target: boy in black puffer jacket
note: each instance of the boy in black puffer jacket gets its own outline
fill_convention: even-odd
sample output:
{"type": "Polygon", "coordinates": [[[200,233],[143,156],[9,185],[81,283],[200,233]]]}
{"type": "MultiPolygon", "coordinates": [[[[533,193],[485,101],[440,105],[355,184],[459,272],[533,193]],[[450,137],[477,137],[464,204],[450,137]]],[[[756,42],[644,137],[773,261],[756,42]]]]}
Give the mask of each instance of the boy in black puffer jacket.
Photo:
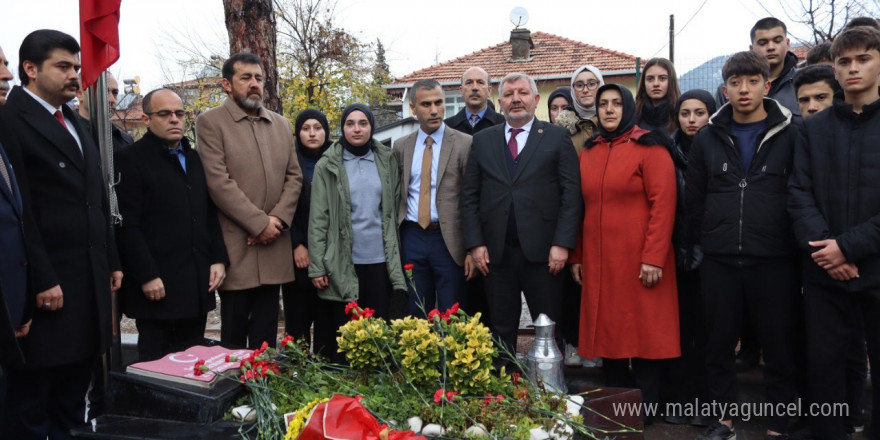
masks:
{"type": "MultiPolygon", "coordinates": [[[[786,209],[787,187],[797,129],[791,123],[792,113],[773,99],[764,98],[771,85],[768,79],[770,68],[766,58],[753,52],[739,52],[728,59],[722,70],[728,101],[694,137],[688,169],[686,191],[687,241],[701,246],[704,258],[701,268],[701,288],[706,307],[708,388],[710,397],[727,409],[713,415],[721,419],[696,438],[710,440],[730,439],[735,436],[730,408],[736,401],[735,348],[741,332],[743,314],[747,311],[764,352],[766,401],[775,405],[787,405],[795,400],[794,352],[796,324],[795,313],[800,284],[794,239],[786,209]]],[[[769,417],[767,439],[779,438],[787,428],[787,420],[780,413],[769,417]]]]}

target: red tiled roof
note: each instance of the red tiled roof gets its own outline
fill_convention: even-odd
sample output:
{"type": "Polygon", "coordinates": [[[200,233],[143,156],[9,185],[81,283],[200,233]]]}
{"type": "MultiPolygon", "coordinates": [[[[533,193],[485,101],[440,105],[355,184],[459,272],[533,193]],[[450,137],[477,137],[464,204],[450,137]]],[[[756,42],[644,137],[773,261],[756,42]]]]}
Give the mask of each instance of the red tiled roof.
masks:
{"type": "MultiPolygon", "coordinates": [[[[555,35],[542,32],[533,32],[531,36],[535,47],[531,49],[530,60],[523,62],[511,61],[511,43],[507,41],[437,65],[415,71],[399,78],[386,88],[410,84],[418,80],[432,78],[442,82],[458,82],[464,70],[472,66],[478,66],[484,68],[492,78],[499,78],[511,72],[522,72],[532,76],[569,75],[584,64],[591,64],[603,71],[622,71],[634,70],[636,57],[628,54],[572,40],[555,35]]],[[[643,66],[647,59],[642,59],[643,66]]]]}
{"type": "Polygon", "coordinates": [[[142,106],[143,97],[138,95],[126,110],[118,110],[112,114],[110,119],[113,121],[139,121],[144,114],[142,106]]]}
{"type": "Polygon", "coordinates": [[[212,87],[217,86],[221,83],[221,78],[217,77],[205,77],[192,80],[183,81],[174,83],[169,83],[162,86],[168,88],[186,88],[199,86],[202,87],[212,87]]]}
{"type": "Polygon", "coordinates": [[[812,46],[801,45],[799,46],[795,46],[790,48],[791,52],[795,54],[799,60],[805,60],[808,53],[812,46]]]}

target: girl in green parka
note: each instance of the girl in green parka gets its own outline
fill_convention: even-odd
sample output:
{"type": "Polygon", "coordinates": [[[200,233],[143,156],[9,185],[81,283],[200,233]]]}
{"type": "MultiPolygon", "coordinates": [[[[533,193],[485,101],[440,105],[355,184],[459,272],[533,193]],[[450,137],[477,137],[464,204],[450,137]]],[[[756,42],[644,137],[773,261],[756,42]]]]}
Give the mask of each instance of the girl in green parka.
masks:
{"type": "Polygon", "coordinates": [[[392,290],[406,290],[399,251],[399,242],[396,224],[400,181],[397,164],[390,148],[372,138],[374,123],[372,112],[364,104],[354,104],[345,108],[342,115],[343,137],[327,150],[315,166],[312,185],[308,235],[309,245],[309,276],[318,290],[318,295],[333,308],[323,315],[341,325],[348,320],[344,312],[346,302],[357,301],[360,307],[375,309],[375,316],[387,318],[392,290]]]}

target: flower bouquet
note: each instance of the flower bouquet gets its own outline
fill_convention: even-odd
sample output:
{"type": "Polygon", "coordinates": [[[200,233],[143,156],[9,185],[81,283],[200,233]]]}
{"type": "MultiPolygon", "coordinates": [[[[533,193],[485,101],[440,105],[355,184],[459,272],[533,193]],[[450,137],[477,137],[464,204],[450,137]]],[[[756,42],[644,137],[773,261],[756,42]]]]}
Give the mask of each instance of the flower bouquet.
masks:
{"type": "Polygon", "coordinates": [[[456,305],[445,311],[431,310],[425,319],[408,317],[387,322],[353,302],[345,307],[352,320],[339,328],[337,342],[349,365],[332,364],[309,352],[306,342],[285,337],[277,350],[265,345],[241,362],[241,380],[250,392],[245,397],[257,416],[253,425],[242,424],[240,431],[243,438],[282,440],[306,440],[335,437],[328,429],[342,429],[362,433],[350,438],[401,439],[432,437],[517,439],[548,438],[566,439],[578,434],[584,438],[604,438],[609,435],[638,432],[621,424],[616,430],[601,430],[584,425],[581,413],[583,396],[567,396],[526,380],[517,372],[510,373],[503,367],[497,370],[493,364],[499,353],[488,329],[480,321],[480,314],[471,317],[456,305]],[[340,428],[327,417],[335,413],[346,426],[340,428]],[[296,413],[284,422],[284,413],[296,413]]]}

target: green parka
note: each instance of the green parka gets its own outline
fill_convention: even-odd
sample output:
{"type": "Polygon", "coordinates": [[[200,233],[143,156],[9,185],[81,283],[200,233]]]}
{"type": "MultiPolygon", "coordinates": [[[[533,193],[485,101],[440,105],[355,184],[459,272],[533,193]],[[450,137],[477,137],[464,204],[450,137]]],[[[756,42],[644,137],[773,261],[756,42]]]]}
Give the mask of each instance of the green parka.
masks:
{"type": "MultiPolygon", "coordinates": [[[[357,301],[359,288],[352,258],[353,236],[351,218],[351,198],[348,179],[343,161],[343,146],[336,141],[324,154],[316,164],[312,182],[308,235],[309,265],[309,278],[328,276],[329,286],[317,292],[322,299],[342,302],[357,301]]],[[[389,279],[394,290],[406,290],[399,248],[399,240],[396,224],[400,190],[400,178],[396,161],[390,148],[373,139],[372,149],[382,185],[381,208],[384,249],[389,279]]]]}

